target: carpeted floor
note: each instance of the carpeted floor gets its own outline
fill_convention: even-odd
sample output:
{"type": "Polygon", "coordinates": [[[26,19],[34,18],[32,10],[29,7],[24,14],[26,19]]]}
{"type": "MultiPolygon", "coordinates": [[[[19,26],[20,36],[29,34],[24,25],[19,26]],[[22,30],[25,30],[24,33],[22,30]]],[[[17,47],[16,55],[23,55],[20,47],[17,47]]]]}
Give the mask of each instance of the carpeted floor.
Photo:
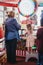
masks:
{"type": "Polygon", "coordinates": [[[4,65],[36,65],[36,63],[32,62],[19,62],[15,64],[10,64],[8,63],[4,65]]]}
{"type": "Polygon", "coordinates": [[[31,59],[27,62],[25,62],[25,58],[23,58],[17,57],[17,63],[13,64],[7,63],[4,65],[36,65],[36,60],[32,59],[31,59]]]}

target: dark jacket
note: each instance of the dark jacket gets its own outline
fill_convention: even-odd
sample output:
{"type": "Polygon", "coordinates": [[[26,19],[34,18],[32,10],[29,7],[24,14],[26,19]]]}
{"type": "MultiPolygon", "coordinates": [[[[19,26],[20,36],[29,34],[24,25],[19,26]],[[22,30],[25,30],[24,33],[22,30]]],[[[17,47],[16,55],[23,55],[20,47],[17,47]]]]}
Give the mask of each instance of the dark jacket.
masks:
{"type": "Polygon", "coordinates": [[[39,28],[37,32],[37,44],[38,52],[43,53],[43,28],[39,28]]]}

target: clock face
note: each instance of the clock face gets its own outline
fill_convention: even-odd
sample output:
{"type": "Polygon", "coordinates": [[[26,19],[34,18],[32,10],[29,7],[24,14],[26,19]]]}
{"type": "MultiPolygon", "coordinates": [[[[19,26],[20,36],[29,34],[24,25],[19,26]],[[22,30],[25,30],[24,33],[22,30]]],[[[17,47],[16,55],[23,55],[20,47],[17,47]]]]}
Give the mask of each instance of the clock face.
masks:
{"type": "Polygon", "coordinates": [[[37,8],[37,2],[33,0],[21,0],[18,4],[18,9],[19,13],[23,16],[28,17],[32,15],[33,15],[37,8]]]}

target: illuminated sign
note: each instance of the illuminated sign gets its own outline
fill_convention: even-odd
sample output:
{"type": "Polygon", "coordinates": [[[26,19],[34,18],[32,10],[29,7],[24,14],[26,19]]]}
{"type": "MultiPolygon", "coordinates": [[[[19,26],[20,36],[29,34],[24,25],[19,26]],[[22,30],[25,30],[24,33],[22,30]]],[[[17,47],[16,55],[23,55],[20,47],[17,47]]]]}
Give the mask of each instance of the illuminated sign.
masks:
{"type": "Polygon", "coordinates": [[[30,17],[31,16],[36,12],[37,8],[37,1],[35,0],[20,0],[18,4],[18,10],[21,15],[25,17],[30,17]]]}

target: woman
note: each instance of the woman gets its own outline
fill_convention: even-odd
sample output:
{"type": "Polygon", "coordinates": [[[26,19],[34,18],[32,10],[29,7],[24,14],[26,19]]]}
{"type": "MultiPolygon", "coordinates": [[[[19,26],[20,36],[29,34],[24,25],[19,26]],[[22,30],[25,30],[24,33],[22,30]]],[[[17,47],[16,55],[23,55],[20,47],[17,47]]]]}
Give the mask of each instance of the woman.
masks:
{"type": "Polygon", "coordinates": [[[7,55],[7,62],[14,63],[16,63],[16,53],[17,41],[19,37],[18,35],[18,31],[21,27],[17,22],[15,18],[14,19],[15,13],[11,11],[10,11],[8,15],[8,17],[5,22],[5,42],[7,55]]]}
{"type": "Polygon", "coordinates": [[[35,38],[32,34],[32,28],[31,24],[28,24],[27,27],[28,32],[27,36],[26,45],[28,52],[31,53],[32,51],[32,46],[34,46],[35,42],[35,38]]]}
{"type": "Polygon", "coordinates": [[[38,52],[39,60],[37,64],[39,65],[43,65],[43,16],[41,19],[41,27],[38,29],[37,34],[37,42],[36,43],[38,52]]]}

